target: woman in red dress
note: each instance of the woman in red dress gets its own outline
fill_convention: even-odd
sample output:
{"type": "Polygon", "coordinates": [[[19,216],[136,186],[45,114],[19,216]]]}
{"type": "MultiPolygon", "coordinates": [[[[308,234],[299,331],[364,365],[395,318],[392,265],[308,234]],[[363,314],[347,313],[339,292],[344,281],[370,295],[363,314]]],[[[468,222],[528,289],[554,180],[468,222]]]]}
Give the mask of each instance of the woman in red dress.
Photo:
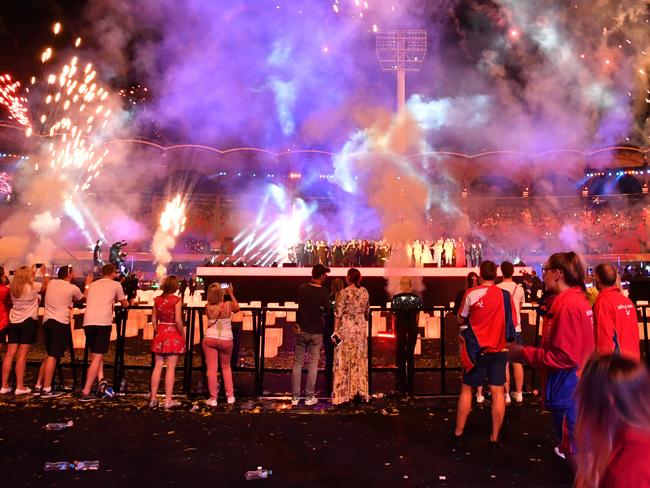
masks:
{"type": "Polygon", "coordinates": [[[157,392],[164,363],[167,361],[165,380],[165,409],[176,407],[181,403],[172,399],[175,377],[175,370],[179,354],[185,353],[185,341],[183,331],[182,306],[182,299],[175,294],[180,286],[176,276],[168,276],[164,281],[162,287],[162,294],[154,299],[154,305],[152,313],[152,323],[155,331],[155,335],[152,344],[152,351],[155,355],[155,363],[151,378],[151,390],[150,407],[154,408],[158,406],[157,392]]]}

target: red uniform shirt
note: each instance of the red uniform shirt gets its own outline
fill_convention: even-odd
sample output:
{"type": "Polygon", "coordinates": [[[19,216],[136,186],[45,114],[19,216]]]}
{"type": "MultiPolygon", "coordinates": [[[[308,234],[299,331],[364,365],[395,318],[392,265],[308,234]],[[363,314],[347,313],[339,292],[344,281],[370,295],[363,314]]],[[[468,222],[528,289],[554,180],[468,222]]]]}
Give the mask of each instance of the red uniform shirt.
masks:
{"type": "Polygon", "coordinates": [[[0,283],[0,330],[4,329],[9,323],[9,312],[11,307],[10,303],[10,289],[5,285],[0,283]]]}
{"type": "Polygon", "coordinates": [[[640,354],[639,331],[635,305],[614,286],[601,291],[594,304],[594,318],[596,326],[596,349],[599,354],[606,354],[617,353],[635,360],[640,361],[640,354]]]}
{"type": "Polygon", "coordinates": [[[595,347],[594,340],[593,312],[582,290],[578,287],[573,287],[559,294],[555,299],[548,315],[549,321],[548,325],[545,329],[545,334],[541,348],[529,346],[523,348],[523,354],[526,361],[534,368],[553,370],[576,368],[581,371],[588,358],[593,352],[595,347]]]}
{"type": "MultiPolygon", "coordinates": [[[[466,291],[459,314],[467,320],[478,342],[478,346],[482,352],[490,353],[504,351],[506,346],[506,308],[504,304],[504,293],[500,288],[494,285],[481,285],[466,291]]],[[[511,296],[507,294],[510,301],[510,310],[513,326],[518,323],[516,308],[511,296]]]]}
{"type": "Polygon", "coordinates": [[[650,452],[650,431],[628,427],[615,439],[609,463],[598,486],[600,488],[616,488],[621,487],[650,488],[650,464],[647,459],[650,452]]]}

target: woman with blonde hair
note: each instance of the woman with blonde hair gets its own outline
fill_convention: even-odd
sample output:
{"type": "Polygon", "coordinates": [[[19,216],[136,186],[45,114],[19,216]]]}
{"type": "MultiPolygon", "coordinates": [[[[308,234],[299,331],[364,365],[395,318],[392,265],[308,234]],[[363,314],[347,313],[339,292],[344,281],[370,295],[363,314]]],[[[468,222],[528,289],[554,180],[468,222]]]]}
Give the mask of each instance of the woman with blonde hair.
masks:
{"type": "Polygon", "coordinates": [[[577,468],[575,486],[579,488],[650,487],[650,464],[647,459],[650,448],[650,374],[645,366],[631,359],[616,355],[592,356],[584,368],[577,391],[579,402],[579,415],[576,433],[577,451],[577,468]]]}
{"type": "Polygon", "coordinates": [[[392,297],[391,308],[394,312],[393,316],[396,341],[397,387],[400,394],[413,394],[414,372],[415,363],[414,352],[417,340],[419,312],[423,307],[423,303],[420,297],[413,292],[413,286],[411,277],[401,277],[399,287],[399,292],[392,297]]]}
{"type": "Polygon", "coordinates": [[[151,387],[150,408],[158,407],[157,392],[161,377],[163,366],[166,360],[165,389],[165,410],[180,406],[180,402],[173,400],[173,391],[175,379],[175,370],[179,355],[185,353],[185,340],[183,331],[182,300],[176,293],[179,287],[179,282],[176,276],[171,275],[164,279],[161,289],[163,293],[154,299],[154,305],[152,313],[152,322],[155,334],[152,344],[152,351],[155,355],[155,363],[151,378],[151,387]]]}
{"type": "Polygon", "coordinates": [[[233,348],[232,315],[239,311],[240,307],[234,295],[232,284],[227,285],[225,289],[218,283],[212,283],[207,289],[207,303],[205,309],[208,322],[208,327],[205,332],[202,347],[206,358],[208,387],[210,392],[210,398],[205,402],[209,406],[216,407],[219,387],[218,376],[218,365],[221,364],[221,369],[226,391],[227,403],[232,405],[235,401],[231,365],[231,356],[233,348]],[[225,290],[230,297],[230,301],[224,301],[225,290]]]}
{"type": "Polygon", "coordinates": [[[10,325],[6,327],[8,342],[7,352],[2,365],[2,386],[0,394],[10,393],[11,389],[8,383],[9,376],[12,368],[14,356],[17,362],[15,366],[16,382],[15,395],[29,394],[32,390],[24,385],[24,377],[27,355],[32,346],[36,342],[38,327],[38,314],[40,293],[44,292],[49,281],[45,266],[41,266],[41,272],[43,276],[43,283],[33,281],[36,271],[35,267],[22,266],[16,271],[10,287],[12,306],[9,316],[10,325]]]}

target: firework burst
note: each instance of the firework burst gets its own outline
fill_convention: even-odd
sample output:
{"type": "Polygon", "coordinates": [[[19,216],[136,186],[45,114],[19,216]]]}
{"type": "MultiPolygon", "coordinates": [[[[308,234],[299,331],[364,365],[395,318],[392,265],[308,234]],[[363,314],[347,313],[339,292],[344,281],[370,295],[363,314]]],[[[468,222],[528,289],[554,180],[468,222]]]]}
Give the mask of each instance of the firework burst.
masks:
{"type": "Polygon", "coordinates": [[[19,93],[21,85],[19,81],[13,81],[9,74],[0,75],[0,104],[6,107],[11,118],[20,124],[31,129],[31,122],[29,117],[28,102],[27,98],[19,93]]]}
{"type": "Polygon", "coordinates": [[[178,194],[167,202],[159,220],[159,226],[154,236],[152,246],[152,251],[155,257],[156,273],[158,280],[162,280],[166,276],[167,270],[167,266],[172,259],[171,251],[174,247],[176,243],[176,238],[184,231],[186,220],[186,211],[187,201],[182,195],[178,194]]]}

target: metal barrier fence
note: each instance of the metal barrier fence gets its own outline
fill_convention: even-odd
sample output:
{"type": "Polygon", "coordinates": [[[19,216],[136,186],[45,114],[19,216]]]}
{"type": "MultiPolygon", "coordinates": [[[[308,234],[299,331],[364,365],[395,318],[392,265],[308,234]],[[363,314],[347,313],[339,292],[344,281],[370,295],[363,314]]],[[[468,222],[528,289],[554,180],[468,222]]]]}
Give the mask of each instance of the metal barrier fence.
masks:
{"type": "MultiPolygon", "coordinates": [[[[270,313],[287,312],[288,308],[278,307],[248,307],[240,309],[251,319],[253,343],[253,367],[239,367],[235,370],[251,373],[254,378],[254,392],[258,397],[265,393],[265,373],[289,373],[292,368],[268,368],[265,361],[267,320],[270,313]]],[[[182,391],[186,394],[191,394],[193,372],[200,372],[205,382],[206,363],[202,348],[199,348],[201,358],[199,366],[194,365],[194,348],[197,332],[201,343],[204,336],[204,306],[184,306],[183,310],[186,329],[186,352],[181,365],[176,368],[182,371],[182,391]]],[[[440,391],[422,393],[426,395],[449,394],[447,383],[449,373],[460,374],[461,370],[460,366],[449,366],[447,346],[449,332],[447,322],[452,320],[455,328],[455,318],[450,307],[439,306],[421,309],[422,313],[439,316],[439,365],[414,368],[415,374],[420,373],[438,374],[440,379],[440,391]]],[[[134,310],[152,310],[152,305],[138,305],[130,307],[128,311],[116,306],[115,313],[115,355],[113,363],[104,366],[112,370],[114,390],[119,393],[122,381],[129,370],[150,370],[153,366],[153,353],[149,366],[125,364],[125,352],[128,312],[134,310]]],[[[373,393],[373,373],[397,372],[397,366],[373,366],[373,359],[373,332],[376,328],[374,322],[380,316],[391,316],[395,312],[391,308],[371,308],[371,313],[368,322],[368,364],[369,392],[373,393]]],[[[69,363],[59,363],[58,368],[58,377],[62,379],[62,367],[70,367],[73,377],[73,389],[79,388],[78,371],[81,367],[82,375],[81,384],[83,384],[88,366],[88,347],[84,347],[83,362],[79,364],[74,350],[71,331],[70,340],[71,359],[69,363]]],[[[650,365],[650,342],[648,334],[648,315],[649,305],[641,304],[636,306],[639,322],[642,356],[650,365]]],[[[529,316],[527,337],[533,336],[532,345],[539,346],[541,341],[541,315],[537,306],[525,305],[521,312],[529,316]]],[[[530,370],[530,385],[537,386],[538,373],[534,370],[530,370]]],[[[40,363],[30,362],[35,365],[40,363]]]]}

